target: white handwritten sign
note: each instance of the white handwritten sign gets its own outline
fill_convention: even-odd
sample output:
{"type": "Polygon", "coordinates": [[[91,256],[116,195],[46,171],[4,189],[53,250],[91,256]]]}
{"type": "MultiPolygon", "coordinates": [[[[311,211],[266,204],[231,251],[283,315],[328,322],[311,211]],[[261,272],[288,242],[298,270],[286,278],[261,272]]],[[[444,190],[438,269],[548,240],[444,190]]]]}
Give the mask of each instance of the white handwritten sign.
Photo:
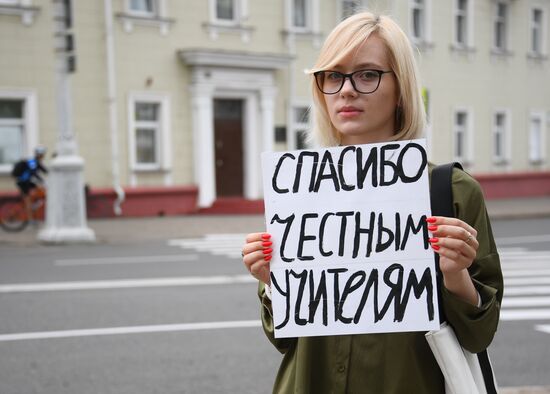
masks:
{"type": "Polygon", "coordinates": [[[269,152],[262,154],[266,224],[273,241],[273,257],[271,261],[271,283],[275,331],[275,337],[288,337],[433,330],[439,327],[435,264],[428,240],[426,217],[430,215],[429,189],[425,140],[408,141],[275,153],[269,152]]]}

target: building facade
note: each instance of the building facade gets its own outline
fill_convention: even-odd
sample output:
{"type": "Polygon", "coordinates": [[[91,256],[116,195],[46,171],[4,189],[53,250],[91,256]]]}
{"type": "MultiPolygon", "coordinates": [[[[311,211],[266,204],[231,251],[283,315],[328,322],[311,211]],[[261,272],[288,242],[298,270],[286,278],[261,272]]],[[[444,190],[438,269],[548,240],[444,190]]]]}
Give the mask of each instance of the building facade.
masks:
{"type": "MultiPolygon", "coordinates": [[[[163,213],[180,213],[208,207],[225,198],[258,201],[262,196],[260,152],[304,148],[302,133],[309,125],[310,87],[304,70],[310,68],[326,35],[341,19],[362,8],[392,15],[406,31],[417,51],[429,123],[426,133],[433,162],[461,161],[484,185],[499,180],[498,192],[487,191],[497,197],[519,194],[550,194],[549,140],[550,120],[550,0],[368,0],[356,1],[334,0],[103,0],[91,1],[71,0],[74,39],[75,71],[71,75],[73,126],[80,154],[85,160],[85,182],[95,191],[108,191],[121,187],[129,200],[140,197],[143,205],[137,212],[161,213],[154,205],[161,202],[174,206],[163,213]],[[508,190],[511,180],[532,182],[508,190]]],[[[0,0],[0,192],[8,193],[15,188],[9,175],[12,163],[41,143],[54,152],[58,138],[55,84],[55,47],[53,2],[62,0],[0,0]]]]}

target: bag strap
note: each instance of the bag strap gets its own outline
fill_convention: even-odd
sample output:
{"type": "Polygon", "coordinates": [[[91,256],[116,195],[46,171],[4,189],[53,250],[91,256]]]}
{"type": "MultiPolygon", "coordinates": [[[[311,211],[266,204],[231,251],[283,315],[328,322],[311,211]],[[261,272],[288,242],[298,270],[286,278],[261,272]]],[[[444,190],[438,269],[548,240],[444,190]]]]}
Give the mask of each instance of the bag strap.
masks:
{"type": "MultiPolygon", "coordinates": [[[[452,187],[452,176],[453,168],[463,169],[459,162],[453,162],[437,166],[432,170],[430,190],[430,199],[432,215],[438,216],[455,217],[453,202],[452,187]]],[[[477,354],[483,376],[486,389],[488,394],[497,394],[493,371],[488,355],[487,350],[484,350],[477,354]]],[[[440,270],[439,261],[439,255],[434,252],[437,274],[437,284],[439,300],[441,300],[442,275],[440,270]]],[[[446,321],[441,301],[439,305],[440,318],[441,322],[446,321]]]]}
{"type": "MultiPolygon", "coordinates": [[[[452,173],[454,166],[462,170],[462,166],[456,162],[436,166],[432,171],[431,175],[430,192],[430,199],[432,215],[436,216],[455,217],[454,212],[452,190],[452,173]]],[[[441,289],[442,279],[439,263],[439,254],[434,253],[434,257],[436,265],[436,275],[438,298],[440,300],[442,299],[441,289]]],[[[440,302],[439,307],[440,324],[446,321],[446,317],[444,312],[442,303],[440,302]]]]}

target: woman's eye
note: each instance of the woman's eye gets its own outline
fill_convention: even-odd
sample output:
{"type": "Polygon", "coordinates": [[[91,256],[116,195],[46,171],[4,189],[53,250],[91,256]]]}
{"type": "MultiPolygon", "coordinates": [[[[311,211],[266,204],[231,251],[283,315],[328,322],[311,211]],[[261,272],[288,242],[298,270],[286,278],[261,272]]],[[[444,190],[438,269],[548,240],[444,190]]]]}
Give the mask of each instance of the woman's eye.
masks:
{"type": "Polygon", "coordinates": [[[378,78],[378,73],[374,71],[370,70],[365,70],[359,73],[359,78],[363,80],[373,80],[378,78]]]}
{"type": "Polygon", "coordinates": [[[328,72],[326,78],[329,80],[334,80],[332,81],[339,80],[342,78],[342,74],[337,72],[328,72]]]}

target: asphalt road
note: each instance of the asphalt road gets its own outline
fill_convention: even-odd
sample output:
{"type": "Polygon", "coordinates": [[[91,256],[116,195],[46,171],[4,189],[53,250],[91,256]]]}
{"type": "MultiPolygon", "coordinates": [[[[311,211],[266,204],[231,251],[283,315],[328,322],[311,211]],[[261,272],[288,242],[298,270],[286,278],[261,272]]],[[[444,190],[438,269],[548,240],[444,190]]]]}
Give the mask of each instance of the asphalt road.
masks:
{"type": "MultiPolygon", "coordinates": [[[[241,238],[225,237],[144,241],[120,244],[102,243],[84,246],[0,246],[0,394],[64,393],[269,393],[281,356],[270,346],[258,324],[259,307],[256,296],[256,284],[248,278],[239,257],[241,238]]],[[[510,283],[510,306],[503,306],[503,317],[490,352],[500,386],[550,386],[550,328],[550,291],[550,219],[493,222],[494,232],[501,249],[506,281],[510,283]],[[533,271],[533,275],[525,274],[522,264],[533,271]]]]}

